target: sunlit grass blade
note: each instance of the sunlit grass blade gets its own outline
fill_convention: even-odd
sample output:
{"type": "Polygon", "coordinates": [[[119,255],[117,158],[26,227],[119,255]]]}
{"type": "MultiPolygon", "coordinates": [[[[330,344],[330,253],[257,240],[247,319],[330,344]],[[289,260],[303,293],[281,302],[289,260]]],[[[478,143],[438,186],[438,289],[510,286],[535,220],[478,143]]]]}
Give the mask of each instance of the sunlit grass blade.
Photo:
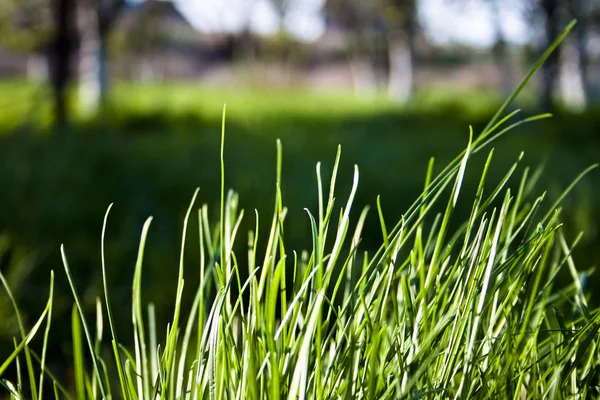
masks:
{"type": "Polygon", "coordinates": [[[63,264],[75,302],[76,306],[81,322],[87,343],[94,368],[94,374],[98,382],[100,393],[103,397],[106,397],[105,385],[102,378],[98,358],[95,352],[88,326],[85,317],[83,308],[78,294],[74,284],[63,245],[61,245],[61,253],[63,264]]]}
{"type": "Polygon", "coordinates": [[[134,329],[135,357],[135,363],[137,379],[137,389],[138,397],[143,398],[149,398],[150,394],[150,380],[146,339],[142,312],[143,307],[141,299],[142,283],[141,285],[143,261],[146,241],[152,218],[150,217],[145,222],[142,230],[135,269],[132,290],[132,320],[134,329]]]}
{"type": "MultiPolygon", "coordinates": [[[[0,272],[0,279],[8,295],[13,307],[19,328],[22,340],[25,340],[26,336],[26,333],[20,312],[15,299],[9,286],[2,272],[0,272]]],[[[24,346],[24,351],[30,387],[31,391],[31,395],[33,400],[37,399],[37,389],[35,383],[35,377],[33,365],[27,342],[24,346]]]]}
{"type": "Polygon", "coordinates": [[[51,324],[53,303],[54,297],[54,271],[51,271],[50,278],[50,290],[48,304],[48,315],[47,319],[46,328],[44,334],[40,364],[40,368],[39,387],[38,391],[40,400],[42,399],[43,392],[43,388],[46,365],[46,357],[48,345],[48,339],[50,331],[51,324]]]}
{"type": "Polygon", "coordinates": [[[81,323],[77,308],[76,308],[75,304],[72,309],[72,319],[71,323],[72,331],[73,353],[73,363],[75,375],[75,385],[77,398],[85,398],[86,389],[85,386],[85,368],[83,347],[82,342],[81,323]]]}
{"type": "Polygon", "coordinates": [[[126,383],[123,371],[123,365],[120,354],[118,350],[118,340],[115,325],[115,323],[109,296],[107,278],[106,268],[105,245],[106,231],[109,214],[114,204],[110,204],[105,214],[103,224],[101,238],[101,256],[102,278],[104,297],[112,339],[113,354],[114,354],[116,366],[122,393],[125,399],[129,399],[128,392],[126,389],[126,383]]]}
{"type": "Polygon", "coordinates": [[[0,377],[2,376],[8,367],[11,363],[18,355],[31,341],[36,334],[38,330],[42,324],[47,315],[49,311],[49,306],[47,305],[42,314],[34,325],[30,331],[19,345],[15,349],[4,361],[0,366],[0,377]]]}

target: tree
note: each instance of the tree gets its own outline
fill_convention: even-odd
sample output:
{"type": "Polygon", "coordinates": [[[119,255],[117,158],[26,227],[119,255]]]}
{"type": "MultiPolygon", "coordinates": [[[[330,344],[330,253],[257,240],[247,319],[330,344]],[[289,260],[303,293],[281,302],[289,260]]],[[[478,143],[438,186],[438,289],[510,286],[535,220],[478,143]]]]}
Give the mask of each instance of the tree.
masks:
{"type": "Polygon", "coordinates": [[[381,13],[386,32],[389,68],[388,85],[388,93],[391,98],[400,102],[406,102],[412,94],[414,85],[414,73],[416,49],[415,41],[419,27],[417,15],[417,0],[380,0],[381,13]]]}
{"type": "Polygon", "coordinates": [[[54,24],[54,32],[49,53],[49,64],[50,78],[54,94],[55,124],[59,131],[64,131],[68,121],[68,112],[67,91],[73,77],[72,64],[75,49],[77,32],[76,27],[76,0],[52,0],[52,12],[54,24]]]}
{"type": "Polygon", "coordinates": [[[505,36],[500,6],[500,0],[487,0],[490,7],[495,36],[495,42],[492,50],[495,62],[500,69],[501,77],[501,90],[503,97],[508,97],[513,90],[514,86],[512,71],[513,70],[508,49],[508,42],[505,36]]]}
{"type": "Polygon", "coordinates": [[[12,49],[31,54],[43,53],[47,61],[47,78],[52,88],[54,108],[54,124],[63,133],[69,119],[68,88],[74,80],[76,73],[73,67],[78,44],[77,15],[77,0],[3,0],[0,6],[0,39],[4,45],[12,49]]]}
{"type": "Polygon", "coordinates": [[[384,61],[384,82],[389,97],[399,102],[404,102],[411,96],[414,88],[414,73],[416,46],[416,39],[419,29],[417,14],[417,0],[328,0],[327,10],[330,18],[337,20],[346,32],[351,32],[351,65],[355,79],[355,86],[366,88],[375,86],[377,80],[374,66],[379,59],[384,61]],[[362,85],[358,85],[362,80],[362,85]]]}
{"type": "Polygon", "coordinates": [[[3,0],[0,4],[0,43],[4,46],[18,52],[23,52],[27,53],[47,48],[49,41],[48,39],[52,32],[52,23],[51,8],[48,7],[47,0],[3,0]]]}
{"type": "Polygon", "coordinates": [[[82,110],[87,114],[95,114],[106,100],[109,87],[108,54],[108,42],[110,34],[121,12],[125,6],[125,0],[80,0],[77,19],[80,35],[79,58],[79,99],[82,110]]]}
{"type": "MultiPolygon", "coordinates": [[[[575,26],[574,46],[571,36],[552,53],[542,68],[542,86],[540,103],[543,109],[553,111],[556,107],[556,98],[560,95],[563,105],[572,108],[583,108],[586,104],[587,68],[587,51],[586,47],[587,25],[585,21],[580,21],[581,25],[575,26]]],[[[588,0],[534,0],[529,2],[530,18],[535,19],[537,14],[542,19],[542,41],[540,50],[545,50],[555,41],[571,18],[584,16],[584,9],[583,4],[588,0]]]]}
{"type": "Polygon", "coordinates": [[[3,44],[15,50],[31,53],[41,52],[46,55],[48,76],[53,91],[54,113],[55,125],[63,132],[68,120],[67,89],[73,77],[72,63],[77,41],[77,32],[75,20],[76,0],[20,0],[4,0],[0,6],[0,38],[3,44]]]}
{"type": "Polygon", "coordinates": [[[54,49],[54,36],[55,31],[53,9],[52,5],[46,0],[3,0],[0,4],[0,45],[14,52],[26,55],[28,59],[28,74],[33,71],[37,74],[36,78],[42,78],[43,82],[48,81],[51,61],[50,56],[54,49]]]}
{"type": "Polygon", "coordinates": [[[349,51],[348,58],[356,93],[363,95],[372,95],[378,90],[378,81],[383,81],[389,95],[396,100],[406,100],[412,90],[412,68],[413,64],[412,47],[406,45],[411,34],[406,30],[411,28],[410,23],[404,24],[405,11],[413,4],[414,0],[328,0],[326,7],[329,23],[342,29],[349,39],[349,51]]]}
{"type": "Polygon", "coordinates": [[[556,106],[555,102],[558,97],[564,105],[571,108],[583,108],[591,96],[589,79],[588,34],[593,0],[514,0],[510,3],[506,0],[445,0],[454,3],[465,3],[471,1],[481,3],[486,2],[490,8],[496,39],[493,51],[494,59],[502,74],[501,91],[506,95],[514,85],[508,47],[502,24],[501,8],[516,8],[522,13],[521,18],[525,19],[530,28],[529,34],[533,37],[538,51],[545,51],[555,40],[572,18],[576,18],[579,22],[575,27],[573,35],[568,36],[542,67],[542,81],[539,100],[542,108],[552,111],[556,106]]]}
{"type": "Polygon", "coordinates": [[[592,0],[567,0],[569,13],[578,21],[576,26],[574,34],[577,64],[578,65],[580,85],[582,86],[585,104],[588,104],[594,101],[594,93],[592,89],[593,85],[590,73],[590,58],[588,53],[589,31],[591,23],[591,15],[594,5],[592,0]]]}
{"type": "Polygon", "coordinates": [[[355,93],[360,96],[371,95],[377,91],[377,81],[374,67],[373,54],[373,46],[374,42],[372,36],[375,11],[372,2],[356,0],[328,0],[325,7],[326,19],[331,26],[338,28],[343,31],[349,42],[347,56],[352,78],[355,93]]]}

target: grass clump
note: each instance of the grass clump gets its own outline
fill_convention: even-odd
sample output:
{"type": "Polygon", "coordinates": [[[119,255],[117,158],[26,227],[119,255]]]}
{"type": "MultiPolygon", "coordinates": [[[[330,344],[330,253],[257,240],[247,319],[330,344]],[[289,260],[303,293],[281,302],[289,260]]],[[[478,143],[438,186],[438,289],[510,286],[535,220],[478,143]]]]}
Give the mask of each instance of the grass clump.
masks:
{"type": "Polygon", "coordinates": [[[340,204],[336,184],[340,162],[339,150],[327,185],[317,163],[317,210],[306,210],[312,233],[312,248],[298,253],[286,246],[285,224],[287,212],[281,192],[282,150],[278,141],[274,208],[267,242],[258,242],[259,215],[255,213],[256,229],[240,240],[240,226],[244,215],[235,192],[225,192],[223,130],[221,152],[221,199],[218,224],[211,224],[207,205],[195,208],[196,190],[184,221],[173,316],[165,331],[158,330],[152,302],[146,308],[142,290],[143,259],[151,218],[143,226],[131,294],[133,347],[123,346],[124,329],[115,323],[106,276],[110,265],[104,258],[104,236],[110,208],[105,217],[102,238],[103,299],[98,299],[95,325],[89,323],[71,274],[65,249],[60,249],[75,301],[72,315],[74,390],[64,388],[45,366],[53,299],[52,276],[49,301],[42,315],[29,334],[20,323],[22,336],[10,357],[0,367],[0,377],[16,359],[17,381],[1,380],[13,398],[45,396],[44,380],[51,383],[55,398],[195,399],[326,398],[586,398],[598,394],[600,361],[598,346],[599,312],[588,307],[584,289],[588,272],[577,272],[571,254],[579,238],[569,243],[561,227],[559,202],[545,208],[544,195],[534,194],[539,173],[525,168],[515,188],[510,185],[519,168],[520,156],[497,185],[486,184],[494,150],[488,153],[468,218],[455,230],[450,223],[460,195],[464,176],[471,158],[515,126],[547,117],[543,115],[512,123],[517,111],[500,118],[507,105],[522,90],[522,85],[477,138],[471,133],[466,149],[437,175],[431,160],[426,175],[424,192],[395,225],[388,225],[379,200],[375,212],[380,222],[382,245],[374,254],[361,250],[362,232],[369,209],[353,213],[360,172],[355,166],[351,191],[340,204]],[[198,283],[183,282],[187,231],[193,227],[199,234],[198,283]],[[31,339],[46,324],[41,357],[30,347],[31,339]],[[181,300],[185,289],[196,292],[192,306],[185,310],[181,300]],[[247,240],[247,254],[233,252],[236,241],[247,240]],[[436,204],[445,201],[445,211],[431,216],[436,204]],[[563,281],[565,271],[572,281],[563,281]],[[103,353],[107,346],[113,355],[103,353]]]}

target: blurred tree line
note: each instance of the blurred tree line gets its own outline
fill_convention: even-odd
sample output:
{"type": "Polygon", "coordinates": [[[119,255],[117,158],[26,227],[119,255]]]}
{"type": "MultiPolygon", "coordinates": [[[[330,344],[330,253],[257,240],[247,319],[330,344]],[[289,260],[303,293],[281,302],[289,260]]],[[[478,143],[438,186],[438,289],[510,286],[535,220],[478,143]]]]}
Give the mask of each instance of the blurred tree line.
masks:
{"type": "MultiPolygon", "coordinates": [[[[15,50],[33,53],[46,61],[49,80],[53,89],[55,125],[59,128],[65,127],[69,120],[69,88],[76,83],[78,87],[78,106],[87,113],[94,114],[101,108],[106,99],[110,84],[108,61],[113,29],[126,7],[139,7],[143,2],[129,3],[124,0],[3,0],[0,6],[0,44],[15,50]]],[[[420,50],[427,39],[419,18],[420,0],[325,0],[323,10],[327,26],[342,30],[348,41],[347,55],[356,91],[365,94],[384,87],[389,96],[399,102],[408,101],[414,90],[414,72],[420,60],[420,50]]],[[[560,33],[563,27],[574,17],[578,20],[575,32],[544,66],[542,88],[539,94],[539,104],[545,110],[554,110],[558,97],[563,104],[581,109],[600,100],[600,63],[592,57],[590,51],[598,40],[600,17],[598,2],[594,0],[524,0],[516,3],[531,27],[533,41],[531,48],[538,52],[544,50],[560,33]]],[[[511,91],[516,80],[502,21],[500,0],[444,0],[450,4],[476,3],[480,7],[489,7],[493,16],[491,21],[495,34],[495,44],[492,51],[494,59],[502,74],[502,92],[511,91]]],[[[237,55],[253,55],[252,47],[259,39],[247,28],[238,33],[231,34],[229,43],[237,55]]],[[[135,33],[140,37],[124,39],[151,42],[156,34],[156,18],[146,18],[146,29],[140,29],[135,33]]],[[[289,0],[271,0],[281,21],[293,8],[293,2],[289,0]]],[[[286,36],[285,46],[294,47],[295,43],[286,36]]],[[[283,54],[291,54],[288,48],[283,54]]],[[[249,4],[256,0],[247,0],[249,4]]]]}

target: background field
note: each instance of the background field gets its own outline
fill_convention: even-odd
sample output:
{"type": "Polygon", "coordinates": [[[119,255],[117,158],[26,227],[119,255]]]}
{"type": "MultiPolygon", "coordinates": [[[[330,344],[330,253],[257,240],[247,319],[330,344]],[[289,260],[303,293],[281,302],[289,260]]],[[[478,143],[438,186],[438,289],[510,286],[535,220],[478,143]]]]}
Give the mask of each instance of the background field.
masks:
{"type": "MultiPolygon", "coordinates": [[[[67,136],[50,135],[44,125],[45,101],[24,85],[3,84],[3,99],[23,99],[13,105],[21,112],[33,109],[30,119],[19,116],[6,105],[0,117],[6,121],[0,138],[1,236],[0,264],[28,318],[34,318],[46,301],[49,269],[57,271],[57,296],[54,313],[57,322],[68,316],[72,305],[58,250],[63,242],[87,305],[92,308],[95,297],[100,295],[100,234],[103,215],[109,203],[115,203],[108,227],[107,252],[110,287],[119,320],[130,324],[128,305],[139,232],[146,217],[155,216],[145,258],[144,299],[156,301],[159,321],[168,319],[175,285],[183,213],[195,188],[200,187],[200,202],[209,204],[213,220],[217,221],[220,184],[219,148],[222,105],[227,101],[226,150],[226,187],[237,191],[246,214],[242,227],[243,237],[254,225],[253,209],[257,209],[262,217],[260,233],[266,235],[275,192],[275,140],[281,138],[284,151],[282,198],[290,210],[284,231],[290,247],[298,251],[310,247],[310,224],[303,207],[317,210],[315,164],[321,160],[326,177],[332,166],[338,143],[343,147],[338,190],[342,198],[347,195],[353,164],[359,164],[361,179],[356,201],[358,208],[369,205],[374,211],[378,194],[388,221],[396,221],[421,191],[429,157],[435,157],[439,168],[455,156],[467,143],[469,123],[476,133],[482,129],[497,105],[496,98],[476,93],[425,93],[401,110],[385,99],[365,102],[345,93],[317,93],[304,90],[218,90],[208,87],[179,84],[145,86],[119,85],[114,92],[110,110],[93,120],[78,119],[67,136]]],[[[592,110],[580,115],[559,112],[554,118],[520,127],[497,143],[489,185],[496,184],[523,149],[525,154],[522,166],[545,167],[537,189],[555,199],[577,174],[600,157],[597,128],[600,124],[600,115],[592,110]]],[[[565,201],[564,220],[571,239],[582,229],[586,233],[575,254],[578,267],[584,270],[596,265],[600,251],[600,187],[597,173],[590,174],[565,201]]],[[[459,223],[467,216],[485,155],[481,154],[471,166],[465,184],[465,203],[460,203],[452,222],[459,223]]],[[[16,324],[6,298],[2,297],[0,333],[3,343],[10,343],[16,324]]],[[[363,247],[374,251],[382,242],[376,214],[371,213],[365,230],[363,247]]],[[[187,263],[188,279],[197,280],[197,227],[190,230],[187,263]]],[[[70,327],[57,323],[53,329],[57,337],[69,338],[70,327]]],[[[70,351],[55,349],[58,359],[70,351]]],[[[593,275],[591,288],[600,281],[593,275]]],[[[238,249],[243,264],[244,247],[238,249]]],[[[591,292],[594,305],[600,299],[591,292]]],[[[188,292],[185,303],[192,301],[188,292]]]]}

